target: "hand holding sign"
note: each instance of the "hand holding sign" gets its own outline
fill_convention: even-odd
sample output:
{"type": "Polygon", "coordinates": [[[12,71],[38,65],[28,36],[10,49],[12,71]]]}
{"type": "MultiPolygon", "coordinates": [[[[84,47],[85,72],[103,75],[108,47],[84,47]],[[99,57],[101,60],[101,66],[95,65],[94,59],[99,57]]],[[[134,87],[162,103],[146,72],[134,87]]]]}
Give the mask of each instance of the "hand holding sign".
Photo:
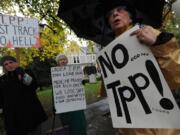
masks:
{"type": "Polygon", "coordinates": [[[161,32],[155,29],[150,26],[143,25],[143,27],[142,27],[137,30],[136,30],[130,34],[131,36],[135,35],[140,42],[141,43],[151,46],[152,45],[156,42],[157,37],[160,33],[161,32]]]}
{"type": "Polygon", "coordinates": [[[100,65],[105,86],[108,96],[113,123],[113,127],[146,128],[179,128],[179,124],[180,122],[177,118],[179,114],[179,110],[170,90],[153,55],[150,50],[145,46],[138,43],[136,36],[129,36],[132,32],[139,28],[135,27],[133,28],[117,38],[105,48],[98,54],[98,61],[100,65]]]}

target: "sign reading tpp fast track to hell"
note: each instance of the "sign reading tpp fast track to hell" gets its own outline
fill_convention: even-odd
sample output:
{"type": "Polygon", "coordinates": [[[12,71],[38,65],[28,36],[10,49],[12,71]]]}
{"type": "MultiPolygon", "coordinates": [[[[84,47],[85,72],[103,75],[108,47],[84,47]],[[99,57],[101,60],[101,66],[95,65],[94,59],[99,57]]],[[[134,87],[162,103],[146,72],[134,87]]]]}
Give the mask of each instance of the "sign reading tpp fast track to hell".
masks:
{"type": "Polygon", "coordinates": [[[0,14],[0,47],[6,47],[10,48],[15,47],[39,47],[40,45],[39,38],[39,34],[38,21],[35,19],[24,17],[12,16],[0,14]]]}
{"type": "Polygon", "coordinates": [[[82,83],[83,75],[82,65],[78,64],[80,65],[71,65],[60,67],[52,67],[51,69],[51,73],[53,88],[54,106],[56,111],[54,112],[58,113],[61,113],[79,110],[83,110],[86,108],[86,104],[85,93],[82,83]]]}
{"type": "Polygon", "coordinates": [[[113,123],[113,127],[120,128],[120,127],[127,128],[180,128],[180,119],[179,117],[180,111],[170,89],[165,80],[156,60],[153,55],[150,49],[144,45],[140,44],[135,36],[130,36],[130,32],[131,33],[140,27],[136,26],[131,29],[118,37],[107,46],[100,51],[97,58],[102,71],[102,75],[107,93],[109,102],[112,119],[113,123]]]}

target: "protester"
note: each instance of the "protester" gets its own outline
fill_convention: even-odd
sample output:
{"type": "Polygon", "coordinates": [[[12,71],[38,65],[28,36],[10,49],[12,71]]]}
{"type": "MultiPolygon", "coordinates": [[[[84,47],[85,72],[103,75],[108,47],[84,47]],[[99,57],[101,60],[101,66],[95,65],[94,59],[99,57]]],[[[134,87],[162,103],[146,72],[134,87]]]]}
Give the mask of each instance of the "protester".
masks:
{"type": "MultiPolygon", "coordinates": [[[[132,33],[131,32],[131,36],[136,36],[140,43],[142,43],[150,48],[156,59],[166,80],[172,91],[172,92],[180,86],[180,78],[179,80],[180,74],[180,64],[179,60],[180,56],[180,49],[178,44],[173,34],[165,32],[162,32],[150,26],[143,26],[145,27],[141,27],[137,30],[132,33]]],[[[107,10],[109,11],[106,16],[105,20],[114,33],[115,38],[116,37],[122,34],[128,30],[133,27],[136,21],[136,12],[134,8],[126,2],[121,1],[117,1],[113,3],[113,0],[112,3],[108,5],[107,10]]],[[[132,129],[120,128],[122,129],[118,129],[117,134],[120,135],[154,135],[152,134],[161,135],[170,135],[174,134],[178,135],[180,134],[180,130],[172,129],[132,129]]]]}
{"type": "Polygon", "coordinates": [[[18,62],[17,62],[16,58],[15,58],[11,56],[4,56],[3,58],[2,56],[0,63],[3,67],[5,74],[0,77],[0,106],[3,110],[4,122],[7,135],[41,135],[41,123],[47,119],[47,115],[46,115],[40,102],[37,97],[36,92],[37,84],[33,74],[30,70],[25,70],[19,66],[18,62]]]}
{"type": "MultiPolygon", "coordinates": [[[[77,110],[79,111],[74,111],[70,112],[62,113],[59,115],[62,123],[64,125],[62,126],[67,126],[69,127],[70,135],[86,135],[86,120],[85,115],[83,110],[77,110]]],[[[68,64],[68,60],[66,56],[63,54],[59,54],[56,58],[57,65],[60,66],[66,66],[68,64]]]]}

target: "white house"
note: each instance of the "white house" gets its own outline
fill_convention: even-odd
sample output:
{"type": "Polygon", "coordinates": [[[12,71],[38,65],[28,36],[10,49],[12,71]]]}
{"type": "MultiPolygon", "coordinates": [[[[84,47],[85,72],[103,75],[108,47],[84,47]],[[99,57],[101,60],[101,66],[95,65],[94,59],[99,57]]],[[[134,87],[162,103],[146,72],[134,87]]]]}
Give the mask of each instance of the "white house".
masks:
{"type": "MultiPolygon", "coordinates": [[[[95,53],[89,53],[88,48],[86,47],[81,47],[81,53],[77,54],[71,53],[73,54],[66,54],[66,55],[68,59],[68,64],[80,64],[84,65],[82,66],[83,70],[85,67],[90,67],[94,66],[97,67],[96,64],[97,66],[96,61],[96,54],[99,50],[97,47],[95,53]]],[[[91,73],[93,74],[83,76],[88,79],[89,79],[89,82],[92,83],[96,83],[96,77],[100,77],[99,76],[98,72],[97,74],[91,73]]]]}
{"type": "Polygon", "coordinates": [[[71,55],[67,55],[68,59],[68,63],[71,64],[96,64],[96,54],[81,54],[77,55],[73,54],[71,55]]]}
{"type": "Polygon", "coordinates": [[[96,63],[96,53],[97,53],[99,49],[97,48],[96,47],[95,53],[89,53],[89,51],[87,47],[81,47],[81,52],[78,54],[73,54],[75,53],[69,54],[67,54],[68,59],[68,63],[71,64],[91,64],[95,65],[96,63]]]}

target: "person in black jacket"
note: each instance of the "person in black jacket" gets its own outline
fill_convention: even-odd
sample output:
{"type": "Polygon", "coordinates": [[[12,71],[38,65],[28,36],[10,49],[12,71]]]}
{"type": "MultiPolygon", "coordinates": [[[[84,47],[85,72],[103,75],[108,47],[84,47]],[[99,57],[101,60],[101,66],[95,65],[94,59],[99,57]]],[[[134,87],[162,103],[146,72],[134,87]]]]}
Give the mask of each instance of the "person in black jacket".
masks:
{"type": "Polygon", "coordinates": [[[4,72],[5,74],[0,77],[0,106],[3,110],[4,122],[7,135],[41,135],[41,131],[40,127],[41,123],[47,119],[47,116],[36,94],[37,85],[36,80],[31,70],[24,70],[23,68],[19,67],[19,65],[17,61],[14,57],[10,56],[4,56],[3,58],[2,56],[0,63],[3,67],[4,72]]]}

